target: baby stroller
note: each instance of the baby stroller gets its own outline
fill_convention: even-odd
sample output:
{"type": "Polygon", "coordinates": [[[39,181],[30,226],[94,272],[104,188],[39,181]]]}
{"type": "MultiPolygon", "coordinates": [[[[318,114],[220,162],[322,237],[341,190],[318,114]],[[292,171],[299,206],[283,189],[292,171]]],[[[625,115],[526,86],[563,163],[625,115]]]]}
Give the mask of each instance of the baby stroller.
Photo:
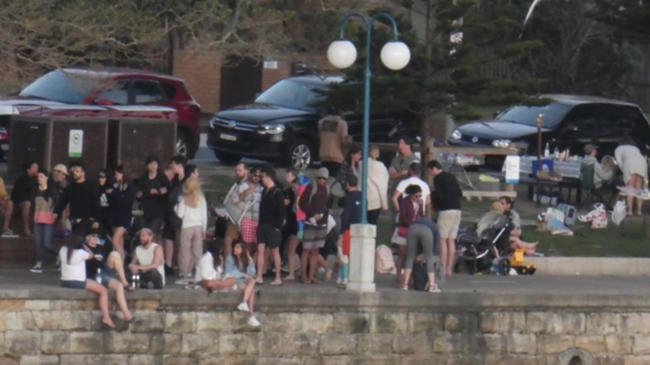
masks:
{"type": "Polygon", "coordinates": [[[497,220],[491,227],[484,230],[479,237],[474,230],[468,230],[460,234],[457,239],[459,256],[455,266],[455,272],[465,272],[471,274],[482,272],[488,272],[492,269],[502,275],[506,275],[510,272],[509,249],[509,236],[513,226],[510,218],[504,215],[497,220]],[[494,269],[491,267],[496,264],[494,269]]]}

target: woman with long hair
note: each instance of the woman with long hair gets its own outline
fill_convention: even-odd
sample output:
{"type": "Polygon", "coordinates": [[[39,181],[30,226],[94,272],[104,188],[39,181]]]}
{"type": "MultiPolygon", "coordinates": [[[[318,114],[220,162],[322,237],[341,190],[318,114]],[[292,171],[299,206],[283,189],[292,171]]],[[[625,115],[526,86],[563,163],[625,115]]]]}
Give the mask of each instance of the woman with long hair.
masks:
{"type": "Polygon", "coordinates": [[[181,219],[180,244],[178,255],[180,278],[177,284],[184,285],[188,284],[192,277],[192,272],[201,257],[203,253],[203,243],[207,226],[207,206],[204,194],[203,194],[197,171],[189,175],[183,184],[182,189],[182,194],[174,209],[177,216],[181,219]]]}
{"type": "Polygon", "coordinates": [[[424,207],[422,203],[422,191],[419,185],[409,185],[405,190],[405,195],[399,202],[398,222],[395,234],[397,236],[392,240],[399,245],[399,255],[396,264],[397,273],[396,278],[397,283],[401,285],[401,270],[404,266],[407,250],[407,240],[409,228],[412,223],[418,219],[424,217],[424,207]]]}
{"type": "Polygon", "coordinates": [[[125,256],[124,245],[124,237],[126,232],[131,226],[133,205],[135,198],[136,190],[134,186],[126,180],[124,172],[124,167],[121,165],[114,169],[114,182],[111,189],[107,190],[110,207],[110,223],[112,230],[112,243],[113,247],[120,255],[123,260],[125,256]]]}
{"type": "Polygon", "coordinates": [[[254,314],[255,292],[256,281],[255,278],[256,274],[255,263],[246,250],[241,242],[238,242],[233,245],[232,253],[227,256],[225,264],[225,278],[232,277],[236,279],[237,287],[243,291],[242,301],[237,307],[238,310],[249,313],[248,324],[253,327],[259,327],[260,323],[256,318],[254,314]]]}
{"type": "Polygon", "coordinates": [[[34,236],[36,251],[36,264],[30,271],[34,273],[41,273],[46,251],[56,255],[56,250],[53,244],[54,224],[58,216],[54,212],[55,208],[58,203],[58,192],[49,182],[48,173],[45,169],[40,169],[37,175],[38,186],[36,190],[34,201],[34,236]]]}
{"type": "MultiPolygon", "coordinates": [[[[76,240],[70,240],[68,244],[60,249],[59,254],[59,259],[61,263],[61,286],[73,289],[84,289],[97,295],[100,309],[102,314],[102,324],[111,329],[115,329],[116,327],[110,316],[108,298],[108,289],[100,283],[87,277],[86,264],[86,260],[92,259],[93,255],[89,250],[84,247],[83,243],[76,240]]],[[[116,296],[116,302],[122,313],[125,321],[131,322],[134,318],[128,309],[121,284],[114,281],[116,293],[121,294],[116,296]]],[[[92,233],[86,236],[86,239],[95,238],[96,234],[92,233]]]]}

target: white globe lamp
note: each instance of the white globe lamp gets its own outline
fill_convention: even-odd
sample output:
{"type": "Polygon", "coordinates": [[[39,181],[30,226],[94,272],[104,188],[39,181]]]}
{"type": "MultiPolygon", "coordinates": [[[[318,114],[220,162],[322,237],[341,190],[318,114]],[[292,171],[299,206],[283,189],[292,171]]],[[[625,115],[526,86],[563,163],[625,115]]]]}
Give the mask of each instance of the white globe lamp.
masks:
{"type": "Polygon", "coordinates": [[[411,55],[408,46],[404,43],[400,41],[390,41],[385,44],[382,49],[380,55],[381,60],[384,65],[388,68],[392,70],[401,70],[409,63],[411,55]]]}
{"type": "Polygon", "coordinates": [[[353,43],[348,40],[336,40],[331,43],[328,48],[327,53],[327,57],[329,61],[333,66],[337,68],[342,69],[349,67],[356,61],[357,56],[357,52],[356,48],[353,43]]]}

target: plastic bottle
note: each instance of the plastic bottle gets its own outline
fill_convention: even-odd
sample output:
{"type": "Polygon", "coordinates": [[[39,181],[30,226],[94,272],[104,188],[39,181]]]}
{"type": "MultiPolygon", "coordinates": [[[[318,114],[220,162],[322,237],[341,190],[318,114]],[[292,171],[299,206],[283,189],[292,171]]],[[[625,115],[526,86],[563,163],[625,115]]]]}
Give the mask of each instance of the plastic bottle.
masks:
{"type": "Polygon", "coordinates": [[[136,274],[136,288],[140,288],[140,275],[138,274],[136,274]]]}
{"type": "Polygon", "coordinates": [[[560,159],[560,152],[558,147],[556,146],[554,149],[554,150],[553,154],[555,159],[560,159]]]}
{"type": "Polygon", "coordinates": [[[135,289],[136,287],[136,279],[137,275],[136,274],[132,274],[131,281],[131,288],[135,289]]]}
{"type": "Polygon", "coordinates": [[[100,285],[102,284],[101,269],[102,268],[97,268],[96,279],[96,280],[100,285]]]}
{"type": "Polygon", "coordinates": [[[547,158],[549,157],[550,153],[550,147],[548,141],[545,146],[544,153],[544,157],[547,158]]]}

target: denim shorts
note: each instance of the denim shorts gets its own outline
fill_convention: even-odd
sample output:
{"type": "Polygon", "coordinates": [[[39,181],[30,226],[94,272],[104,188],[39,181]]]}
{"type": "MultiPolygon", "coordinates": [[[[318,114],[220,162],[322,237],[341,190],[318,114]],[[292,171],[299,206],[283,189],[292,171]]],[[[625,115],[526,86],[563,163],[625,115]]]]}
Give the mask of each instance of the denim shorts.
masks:
{"type": "Polygon", "coordinates": [[[66,288],[75,289],[85,289],[86,285],[85,281],[68,280],[64,280],[62,281],[61,282],[61,286],[66,288]]]}

